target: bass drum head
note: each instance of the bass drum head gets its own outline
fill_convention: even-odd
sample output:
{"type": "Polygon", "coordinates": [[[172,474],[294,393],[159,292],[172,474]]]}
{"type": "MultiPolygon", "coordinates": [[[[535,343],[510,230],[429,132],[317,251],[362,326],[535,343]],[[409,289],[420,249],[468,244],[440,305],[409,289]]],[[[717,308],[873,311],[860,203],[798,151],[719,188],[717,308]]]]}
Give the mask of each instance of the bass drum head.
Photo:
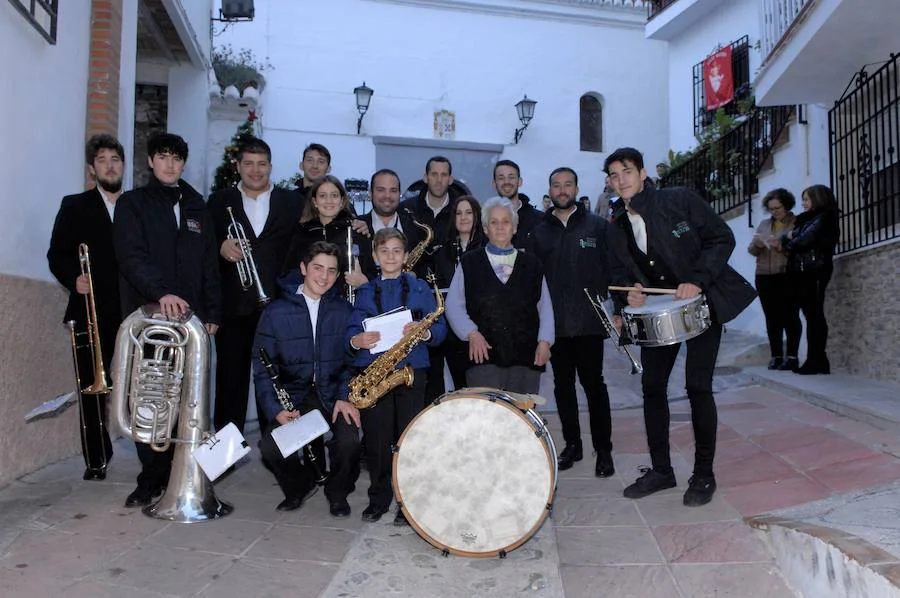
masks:
{"type": "Polygon", "coordinates": [[[426,408],[411,422],[402,435],[393,462],[393,482],[395,493],[410,524],[423,538],[437,548],[462,556],[488,557],[501,555],[520,546],[536,533],[548,515],[555,490],[555,458],[548,432],[541,422],[539,429],[524,413],[507,401],[488,398],[461,391],[443,396],[439,403],[426,408]]]}

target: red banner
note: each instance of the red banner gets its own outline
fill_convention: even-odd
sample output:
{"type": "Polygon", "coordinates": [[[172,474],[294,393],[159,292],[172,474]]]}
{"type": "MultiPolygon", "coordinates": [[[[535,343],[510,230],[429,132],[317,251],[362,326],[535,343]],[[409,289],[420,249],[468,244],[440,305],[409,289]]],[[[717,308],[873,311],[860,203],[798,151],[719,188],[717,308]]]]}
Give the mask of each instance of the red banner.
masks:
{"type": "Polygon", "coordinates": [[[706,58],[703,63],[704,85],[706,100],[706,110],[712,111],[731,102],[734,98],[734,82],[732,68],[732,48],[727,46],[706,58]]]}

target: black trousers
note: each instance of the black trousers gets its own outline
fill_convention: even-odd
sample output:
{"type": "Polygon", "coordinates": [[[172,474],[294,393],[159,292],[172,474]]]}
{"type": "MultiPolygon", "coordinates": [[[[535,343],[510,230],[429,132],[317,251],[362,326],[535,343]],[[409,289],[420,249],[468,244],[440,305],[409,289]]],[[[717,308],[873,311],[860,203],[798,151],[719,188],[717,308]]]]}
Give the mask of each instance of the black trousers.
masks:
{"type": "MultiPolygon", "coordinates": [[[[325,486],[325,495],[330,502],[345,500],[348,495],[353,492],[360,473],[360,448],[359,429],[353,423],[349,424],[340,415],[337,420],[331,424],[332,437],[327,444],[330,461],[330,473],[325,486]]],[[[260,448],[264,459],[270,465],[280,487],[286,497],[301,496],[314,484],[315,475],[314,470],[302,450],[287,457],[283,457],[271,435],[272,431],[281,425],[274,420],[261,439],[260,448]]],[[[324,443],[321,437],[313,441],[312,450],[324,469],[324,443]]],[[[329,422],[332,415],[322,413],[329,422]]]]}
{"type": "Polygon", "coordinates": [[[444,394],[445,390],[444,377],[444,366],[446,342],[436,347],[428,347],[429,360],[430,364],[427,373],[427,380],[424,392],[424,400],[426,404],[431,402],[435,399],[444,394]]]}
{"type": "Polygon", "coordinates": [[[797,357],[802,329],[798,307],[791,297],[791,287],[790,276],[786,273],[769,275],[756,275],[756,286],[762,308],[765,316],[767,333],[771,357],[797,357]],[[783,342],[786,335],[786,350],[783,342]]]}
{"type": "MultiPolygon", "coordinates": [[[[216,373],[216,391],[214,417],[215,430],[220,430],[230,422],[234,423],[243,434],[245,425],[251,374],[252,350],[255,333],[260,314],[256,312],[248,315],[224,317],[222,324],[214,337],[216,345],[217,360],[216,373]]],[[[260,430],[267,430],[269,425],[262,409],[258,407],[260,430]]]]}
{"type": "Polygon", "coordinates": [[[592,442],[595,452],[608,454],[612,451],[610,401],[607,387],[603,377],[603,360],[604,338],[598,335],[556,338],[551,353],[551,364],[553,369],[555,398],[566,445],[582,445],[575,384],[577,375],[585,391],[588,405],[592,442]]]}
{"type": "MultiPolygon", "coordinates": [[[[141,472],[137,475],[137,484],[139,488],[152,493],[161,488],[167,486],[171,471],[171,466],[174,453],[175,443],[171,444],[166,452],[157,452],[152,449],[149,444],[135,442],[138,456],[142,466],[141,472]]],[[[177,424],[175,430],[177,431],[177,424]]]]}
{"type": "Polygon", "coordinates": [[[807,359],[816,364],[827,360],[826,350],[828,335],[828,326],[824,311],[825,293],[833,272],[833,265],[829,265],[814,271],[790,273],[791,287],[791,292],[794,304],[803,314],[807,323],[807,359]]]}
{"type": "MultiPolygon", "coordinates": [[[[712,475],[716,444],[717,422],[717,412],[712,389],[712,380],[722,332],[722,324],[712,323],[708,329],[698,336],[686,341],[686,389],[690,403],[695,445],[694,475],[712,475]]],[[[645,424],[652,468],[662,473],[672,472],[670,456],[669,437],[670,416],[667,393],[668,381],[680,348],[680,344],[663,347],[641,347],[641,359],[644,370],[642,377],[645,424]]]]}
{"type": "Polygon", "coordinates": [[[401,386],[394,389],[379,400],[373,407],[361,410],[362,424],[365,435],[370,484],[368,492],[370,504],[383,509],[388,509],[393,499],[392,480],[392,448],[406,427],[423,408],[427,379],[427,370],[419,369],[415,371],[414,383],[412,387],[401,386]]]}
{"type": "Polygon", "coordinates": [[[468,351],[469,347],[468,343],[461,340],[451,331],[448,332],[444,345],[445,358],[454,386],[454,390],[458,390],[467,386],[466,381],[466,373],[472,365],[468,356],[468,351]]]}
{"type": "MultiPolygon", "coordinates": [[[[107,427],[108,418],[107,411],[109,394],[94,395],[82,394],[79,404],[80,436],[83,456],[86,468],[97,470],[105,469],[113,456],[113,449],[107,427]]],[[[77,348],[77,358],[81,387],[85,388],[95,383],[93,354],[88,346],[77,348]]],[[[101,337],[102,354],[108,383],[115,336],[115,332],[112,332],[112,341],[101,337]]],[[[83,335],[78,338],[78,343],[87,342],[83,335]]],[[[77,331],[84,328],[76,328],[77,331]]]]}

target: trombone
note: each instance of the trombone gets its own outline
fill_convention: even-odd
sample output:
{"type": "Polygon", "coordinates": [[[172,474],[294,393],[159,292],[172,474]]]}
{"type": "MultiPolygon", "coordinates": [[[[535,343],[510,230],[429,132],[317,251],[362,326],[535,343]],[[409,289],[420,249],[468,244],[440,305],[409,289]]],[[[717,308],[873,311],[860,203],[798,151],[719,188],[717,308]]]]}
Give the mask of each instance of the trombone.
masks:
{"type": "Polygon", "coordinates": [[[260,307],[267,305],[270,301],[263,288],[253,256],[250,243],[246,236],[243,226],[235,220],[232,207],[228,206],[226,210],[231,222],[227,228],[227,239],[237,239],[243,256],[236,264],[242,289],[246,291],[255,286],[257,294],[257,302],[260,307]]]}
{"type": "MultiPolygon", "coordinates": [[[[93,359],[94,371],[94,379],[93,384],[80,390],[80,394],[95,395],[108,394],[112,389],[109,384],[103,361],[95,299],[91,270],[89,249],[87,244],[81,243],[78,250],[81,273],[88,281],[88,292],[85,298],[87,317],[87,328],[86,332],[93,359]]],[[[76,349],[74,331],[73,333],[73,354],[76,349]]],[[[76,376],[80,384],[80,376],[78,372],[76,362],[76,376]]]]}
{"type": "Polygon", "coordinates": [[[592,297],[588,289],[586,287],[584,291],[589,301],[600,319],[610,338],[615,344],[618,350],[626,355],[632,363],[631,375],[643,373],[642,365],[637,361],[626,346],[620,344],[620,336],[606,307],[600,297],[592,297]]]}

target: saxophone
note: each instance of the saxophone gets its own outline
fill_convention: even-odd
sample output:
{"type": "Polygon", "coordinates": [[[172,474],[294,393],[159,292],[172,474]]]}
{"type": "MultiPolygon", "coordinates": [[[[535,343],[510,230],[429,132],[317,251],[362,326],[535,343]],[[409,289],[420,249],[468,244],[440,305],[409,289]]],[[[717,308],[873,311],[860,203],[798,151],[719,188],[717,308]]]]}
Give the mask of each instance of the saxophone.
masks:
{"type": "Polygon", "coordinates": [[[435,276],[429,275],[429,281],[433,286],[436,302],[436,309],[416,324],[414,329],[388,350],[383,353],[362,372],[350,381],[348,400],[359,409],[365,409],[374,406],[377,401],[394,388],[402,384],[411,386],[414,379],[414,372],[409,363],[398,371],[394,369],[399,362],[409,355],[415,346],[425,338],[425,334],[441,315],[444,311],[444,301],[435,281],[435,276]]]}
{"type": "Polygon", "coordinates": [[[413,222],[416,226],[425,231],[425,239],[416,245],[409,253],[405,264],[403,268],[403,272],[412,272],[415,265],[421,258],[434,238],[434,234],[433,230],[430,226],[421,223],[413,218],[413,222]]]}

